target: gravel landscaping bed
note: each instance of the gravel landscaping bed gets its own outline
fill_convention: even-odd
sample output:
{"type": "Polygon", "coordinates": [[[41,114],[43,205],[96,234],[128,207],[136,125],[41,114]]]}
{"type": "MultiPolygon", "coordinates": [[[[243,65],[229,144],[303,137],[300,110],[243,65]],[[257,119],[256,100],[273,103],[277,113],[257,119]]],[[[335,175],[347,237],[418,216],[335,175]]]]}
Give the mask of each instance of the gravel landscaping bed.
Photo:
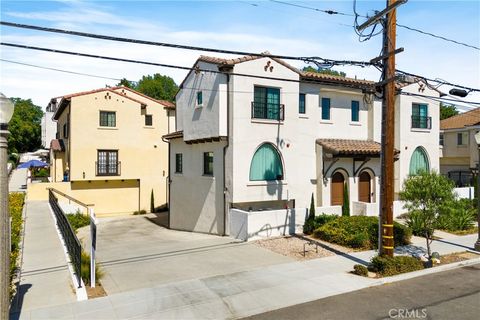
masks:
{"type": "Polygon", "coordinates": [[[298,237],[286,236],[288,237],[278,237],[261,240],[254,241],[253,243],[258,246],[282,255],[293,258],[297,260],[306,260],[313,259],[335,255],[335,253],[324,248],[319,245],[317,246],[308,244],[310,242],[298,237]],[[305,257],[304,254],[304,244],[306,244],[305,247],[305,257]]]}

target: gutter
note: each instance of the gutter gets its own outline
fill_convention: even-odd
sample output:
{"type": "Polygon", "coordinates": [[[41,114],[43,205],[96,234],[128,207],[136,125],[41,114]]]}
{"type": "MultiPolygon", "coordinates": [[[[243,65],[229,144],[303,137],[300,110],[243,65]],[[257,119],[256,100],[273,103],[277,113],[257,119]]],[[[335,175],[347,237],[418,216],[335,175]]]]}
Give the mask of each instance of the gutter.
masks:
{"type": "Polygon", "coordinates": [[[167,203],[168,211],[168,229],[170,229],[171,205],[170,207],[171,201],[170,197],[171,193],[170,190],[171,178],[170,180],[171,174],[171,165],[170,161],[171,157],[171,147],[170,142],[162,137],[162,141],[168,144],[168,162],[167,160],[168,166],[167,186],[166,190],[168,197],[167,203]]]}
{"type": "Polygon", "coordinates": [[[229,122],[230,116],[230,74],[226,73],[227,81],[227,140],[226,144],[223,149],[223,206],[224,210],[223,229],[223,236],[227,235],[226,234],[226,228],[228,211],[227,204],[227,193],[228,191],[226,187],[226,156],[227,150],[229,146],[230,132],[230,120],[229,122]]]}

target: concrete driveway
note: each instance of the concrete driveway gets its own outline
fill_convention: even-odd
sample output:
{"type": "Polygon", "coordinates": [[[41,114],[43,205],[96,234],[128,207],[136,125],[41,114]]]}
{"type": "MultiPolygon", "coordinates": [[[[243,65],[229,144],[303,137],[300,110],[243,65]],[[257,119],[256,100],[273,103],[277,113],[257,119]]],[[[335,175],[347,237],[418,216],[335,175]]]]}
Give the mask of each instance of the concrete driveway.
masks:
{"type": "MultiPolygon", "coordinates": [[[[101,266],[105,274],[101,282],[108,294],[128,291],[136,289],[150,287],[170,282],[232,273],[249,270],[270,265],[295,261],[293,259],[277,254],[249,243],[238,242],[228,237],[224,237],[171,230],[165,228],[157,224],[159,219],[153,213],[141,216],[132,216],[121,218],[106,218],[100,220],[97,230],[97,261],[101,266]]],[[[89,250],[89,227],[79,229],[79,235],[85,245],[85,250],[89,250]]]]}

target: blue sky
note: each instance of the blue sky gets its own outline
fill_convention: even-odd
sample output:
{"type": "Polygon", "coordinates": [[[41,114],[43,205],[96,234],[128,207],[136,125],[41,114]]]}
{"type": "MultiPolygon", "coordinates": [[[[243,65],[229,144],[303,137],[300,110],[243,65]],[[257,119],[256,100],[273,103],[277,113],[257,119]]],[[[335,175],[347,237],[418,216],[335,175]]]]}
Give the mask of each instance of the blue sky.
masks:
{"type": "MultiPolygon", "coordinates": [[[[353,1],[297,1],[292,3],[327,10],[334,10],[348,14],[348,16],[330,15],[320,12],[290,6],[272,1],[117,1],[7,1],[1,0],[1,20],[6,21],[149,40],[254,52],[269,51],[274,54],[302,56],[318,56],[335,59],[369,60],[380,53],[381,35],[360,43],[353,29],[353,1]]],[[[468,48],[403,29],[397,28],[397,47],[404,47],[405,51],[397,56],[397,68],[433,78],[439,78],[472,87],[480,88],[480,51],[468,48]]],[[[25,30],[1,26],[1,41],[74,51],[188,66],[192,65],[200,52],[189,51],[112,42],[25,30]]],[[[398,23],[427,31],[476,46],[480,46],[480,1],[429,1],[411,0],[397,10],[398,23]]],[[[116,84],[117,81],[60,73],[0,61],[0,91],[7,95],[31,99],[43,108],[51,97],[116,84]]],[[[179,84],[185,75],[184,71],[75,57],[2,47],[1,59],[109,77],[137,80],[143,75],[157,72],[171,76],[179,84]]],[[[337,67],[349,76],[378,80],[379,74],[374,68],[337,67]]],[[[363,16],[385,7],[385,1],[357,1],[357,12],[363,16]]],[[[480,94],[470,93],[467,100],[480,101],[480,94]]],[[[303,63],[293,62],[296,67],[303,67],[303,63]]],[[[441,90],[448,91],[450,87],[442,86],[441,90]]]]}

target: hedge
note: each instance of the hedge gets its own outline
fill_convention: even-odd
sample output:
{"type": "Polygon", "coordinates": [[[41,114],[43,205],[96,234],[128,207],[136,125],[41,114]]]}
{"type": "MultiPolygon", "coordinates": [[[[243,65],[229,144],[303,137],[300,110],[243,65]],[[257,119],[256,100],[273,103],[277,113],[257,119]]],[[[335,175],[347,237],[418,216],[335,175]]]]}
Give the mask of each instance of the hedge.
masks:
{"type": "MultiPolygon", "coordinates": [[[[10,280],[12,281],[14,276],[17,269],[17,261],[20,249],[20,244],[23,219],[22,215],[24,202],[24,193],[9,193],[9,207],[10,215],[12,219],[11,224],[11,243],[10,266],[10,280]]],[[[10,293],[13,294],[13,292],[10,293]]]]}
{"type": "MultiPolygon", "coordinates": [[[[358,216],[342,216],[328,222],[315,230],[313,236],[322,240],[353,248],[368,249],[373,249],[377,247],[378,243],[378,217],[358,216]]],[[[395,246],[400,246],[409,244],[412,233],[410,229],[396,222],[394,224],[394,238],[395,246]]]]}
{"type": "Polygon", "coordinates": [[[384,256],[376,256],[372,258],[370,267],[371,271],[376,272],[383,276],[391,276],[403,273],[415,271],[424,269],[423,262],[416,258],[409,256],[396,256],[392,257],[384,256]]]}

